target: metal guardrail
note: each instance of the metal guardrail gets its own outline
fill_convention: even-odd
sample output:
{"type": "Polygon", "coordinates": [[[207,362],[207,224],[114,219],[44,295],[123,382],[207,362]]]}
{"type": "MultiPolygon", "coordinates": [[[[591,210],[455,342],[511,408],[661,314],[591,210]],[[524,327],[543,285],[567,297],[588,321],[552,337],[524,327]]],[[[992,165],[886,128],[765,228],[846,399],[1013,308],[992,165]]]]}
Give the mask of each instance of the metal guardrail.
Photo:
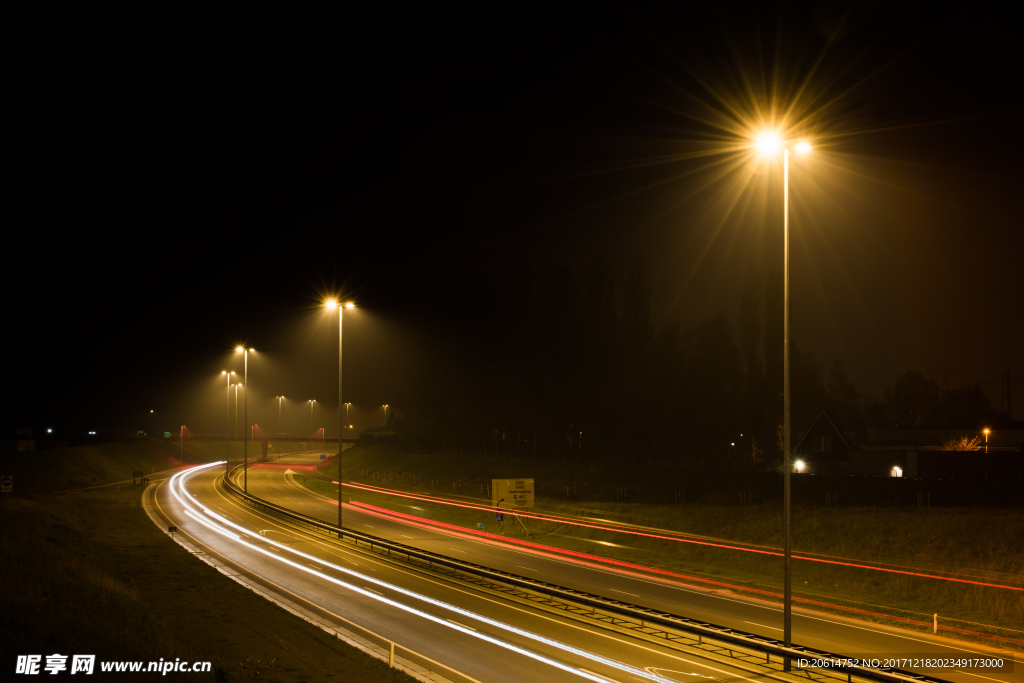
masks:
{"type": "MultiPolygon", "coordinates": [[[[415,559],[474,576],[512,585],[561,600],[565,600],[639,621],[643,624],[654,624],[695,635],[700,643],[705,638],[750,650],[765,655],[769,664],[773,655],[782,660],[815,660],[842,661],[850,658],[823,651],[796,645],[787,648],[781,641],[591,594],[509,573],[423,550],[353,530],[343,529],[310,516],[296,512],[244,492],[233,483],[229,474],[224,479],[225,487],[229,492],[253,507],[310,527],[329,536],[366,544],[372,549],[376,547],[405,556],[409,560],[415,559]]],[[[895,668],[842,665],[828,668],[829,673],[842,672],[850,682],[853,676],[881,683],[950,683],[944,679],[895,668]]],[[[231,473],[242,466],[238,464],[231,473]]]]}

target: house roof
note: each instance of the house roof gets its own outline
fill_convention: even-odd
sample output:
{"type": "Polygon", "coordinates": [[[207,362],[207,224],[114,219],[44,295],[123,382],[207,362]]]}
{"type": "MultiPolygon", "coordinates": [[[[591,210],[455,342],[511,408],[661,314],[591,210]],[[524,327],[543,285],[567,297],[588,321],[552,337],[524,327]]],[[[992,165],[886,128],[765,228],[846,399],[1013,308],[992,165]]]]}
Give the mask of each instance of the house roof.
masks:
{"type": "Polygon", "coordinates": [[[798,451],[803,442],[812,431],[817,423],[824,417],[828,422],[847,448],[847,450],[852,451],[853,449],[850,445],[834,422],[824,409],[823,409],[804,433],[800,440],[793,449],[793,452],[798,451]]]}

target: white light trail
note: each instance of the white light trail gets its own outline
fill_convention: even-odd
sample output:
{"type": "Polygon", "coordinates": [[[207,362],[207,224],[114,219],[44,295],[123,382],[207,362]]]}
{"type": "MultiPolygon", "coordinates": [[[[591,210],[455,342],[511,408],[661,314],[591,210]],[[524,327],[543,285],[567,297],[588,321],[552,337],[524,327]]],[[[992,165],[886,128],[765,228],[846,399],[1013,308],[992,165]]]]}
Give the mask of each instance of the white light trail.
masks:
{"type": "MultiPolygon", "coordinates": [[[[346,582],[268,551],[244,540],[226,529],[220,529],[198,517],[199,510],[219,522],[246,534],[255,535],[252,531],[206,508],[185,489],[186,478],[206,468],[225,464],[221,461],[195,467],[177,474],[170,480],[171,492],[189,515],[207,527],[233,539],[237,543],[292,567],[336,584],[370,598],[504,648],[597,683],[608,683],[608,678],[562,663],[540,654],[391,599],[372,591],[346,582]]],[[[664,682],[665,678],[655,673],[628,665],[472,612],[335,564],[305,553],[268,538],[260,537],[268,544],[338,571],[407,596],[545,644],[557,649],[647,680],[664,682]]]]}

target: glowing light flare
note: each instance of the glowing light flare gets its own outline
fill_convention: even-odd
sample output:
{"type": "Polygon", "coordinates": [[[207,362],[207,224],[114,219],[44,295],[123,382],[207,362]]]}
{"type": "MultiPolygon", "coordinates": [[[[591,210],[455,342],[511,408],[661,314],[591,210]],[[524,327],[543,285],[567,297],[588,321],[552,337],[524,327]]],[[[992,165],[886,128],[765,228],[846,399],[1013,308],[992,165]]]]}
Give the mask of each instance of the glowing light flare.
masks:
{"type": "Polygon", "coordinates": [[[332,310],[338,307],[338,302],[333,298],[325,301],[324,304],[328,310],[332,310]]]}
{"type": "Polygon", "coordinates": [[[350,309],[354,308],[355,306],[355,304],[351,302],[349,302],[345,304],[345,308],[350,309]]]}
{"type": "MultiPolygon", "coordinates": [[[[200,519],[187,502],[180,497],[179,492],[201,508],[203,513],[246,534],[254,535],[251,531],[203,507],[184,487],[187,475],[208,467],[225,463],[221,462],[197,467],[177,474],[171,481],[171,490],[177,500],[184,506],[186,514],[215,531],[232,538],[238,543],[263,554],[268,557],[378,601],[471,636],[523,655],[580,677],[600,683],[607,683],[607,678],[571,666],[481,632],[404,604],[280,556],[246,541],[226,530],[220,530],[200,519]]],[[[501,629],[582,657],[592,662],[602,664],[647,680],[660,681],[664,680],[661,676],[551,639],[414,592],[304,553],[262,536],[263,541],[276,547],[371,583],[501,629]]]]}
{"type": "Polygon", "coordinates": [[[801,472],[803,472],[806,467],[806,466],[805,462],[801,460],[797,460],[795,463],[795,467],[796,471],[801,472]]]}
{"type": "Polygon", "coordinates": [[[757,138],[757,147],[765,154],[770,154],[780,150],[781,144],[777,134],[771,133],[764,133],[757,138]]]}
{"type": "Polygon", "coordinates": [[[801,142],[796,145],[795,149],[799,153],[804,154],[808,153],[812,150],[812,146],[806,142],[801,142]]]}

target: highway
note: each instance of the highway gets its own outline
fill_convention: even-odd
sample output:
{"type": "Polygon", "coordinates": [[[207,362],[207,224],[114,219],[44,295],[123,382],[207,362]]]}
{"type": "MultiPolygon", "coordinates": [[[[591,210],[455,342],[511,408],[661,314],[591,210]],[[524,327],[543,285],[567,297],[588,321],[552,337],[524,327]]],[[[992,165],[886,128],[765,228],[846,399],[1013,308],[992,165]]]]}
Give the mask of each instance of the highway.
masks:
{"type": "MultiPolygon", "coordinates": [[[[574,619],[455,583],[318,536],[308,535],[239,503],[218,485],[223,469],[217,466],[188,474],[188,491],[198,503],[236,526],[233,539],[186,513],[189,501],[174,495],[169,479],[154,489],[158,511],[196,542],[253,581],[267,585],[328,614],[354,622],[450,668],[431,667],[453,680],[616,680],[764,680],[770,677],[574,619]]],[[[753,633],[781,638],[781,612],[778,606],[729,594],[585,564],[533,551],[379,517],[345,505],[345,527],[426,550],[544,581],[753,633]]],[[[794,610],[794,642],[840,654],[968,656],[990,656],[994,650],[804,610],[794,610]]],[[[315,456],[294,456],[248,470],[248,490],[253,495],[328,522],[337,522],[337,504],[324,500],[296,482],[290,470],[314,477],[315,456]]],[[[944,672],[935,676],[959,682],[1024,681],[1020,672],[1005,673],[944,672]]]]}

